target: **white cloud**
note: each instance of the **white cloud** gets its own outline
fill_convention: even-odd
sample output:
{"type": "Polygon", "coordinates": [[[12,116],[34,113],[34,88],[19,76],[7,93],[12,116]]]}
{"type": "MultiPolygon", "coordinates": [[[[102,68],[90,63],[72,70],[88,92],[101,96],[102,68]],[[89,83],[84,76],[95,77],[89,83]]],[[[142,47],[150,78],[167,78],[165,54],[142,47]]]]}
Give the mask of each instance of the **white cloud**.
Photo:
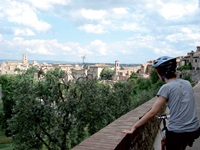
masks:
{"type": "MultiPolygon", "coordinates": [[[[80,57],[86,56],[84,57],[88,58],[87,57],[89,54],[91,57],[92,52],[89,50],[88,49],[79,47],[77,50],[78,50],[76,55],[80,57]]],[[[75,55],[75,54],[74,53],[74,55],[75,55]]]]}
{"type": "Polygon", "coordinates": [[[200,37],[200,33],[175,33],[170,35],[169,35],[165,38],[168,40],[172,42],[177,42],[177,43],[181,41],[191,41],[189,40],[199,41],[200,37]]]}
{"type": "Polygon", "coordinates": [[[107,53],[109,53],[107,44],[103,42],[100,40],[95,40],[93,41],[89,44],[88,49],[94,53],[95,54],[99,54],[105,56],[109,54],[107,53]]]}
{"type": "Polygon", "coordinates": [[[68,53],[72,51],[72,50],[73,45],[72,44],[68,45],[70,44],[64,44],[60,43],[56,40],[52,40],[54,41],[51,41],[52,46],[56,48],[57,49],[61,50],[66,53],[68,53]]]}
{"type": "Polygon", "coordinates": [[[142,59],[146,59],[146,61],[153,59],[155,59],[160,56],[164,55],[175,56],[181,55],[183,54],[182,51],[178,50],[170,43],[165,42],[160,36],[146,35],[134,35],[134,36],[128,39],[127,41],[115,43],[112,44],[112,49],[116,49],[118,52],[118,56],[120,56],[120,54],[124,57],[128,57],[128,56],[132,57],[135,61],[139,61],[142,59]]]}
{"type": "Polygon", "coordinates": [[[176,55],[176,56],[181,54],[181,52],[176,50],[172,48],[168,48],[162,47],[164,48],[154,48],[154,52],[161,56],[162,55],[172,56],[176,55]]]}
{"type": "Polygon", "coordinates": [[[130,8],[126,7],[116,7],[113,4],[113,8],[109,9],[107,8],[101,9],[95,10],[97,9],[87,9],[83,8],[79,9],[71,9],[74,11],[70,11],[70,16],[75,23],[75,24],[79,26],[79,29],[81,29],[87,32],[100,34],[104,33],[121,30],[132,31],[136,31],[134,30],[146,32],[147,31],[145,27],[144,26],[144,20],[145,15],[140,11],[133,12],[130,8]]]}
{"type": "Polygon", "coordinates": [[[146,29],[140,26],[139,25],[139,24],[132,22],[134,23],[128,22],[124,22],[120,28],[123,30],[134,31],[139,31],[143,32],[148,31],[146,29]]]}
{"type": "Polygon", "coordinates": [[[144,21],[145,17],[145,14],[144,14],[140,12],[139,13],[135,13],[131,14],[131,20],[138,22],[140,22],[144,21]]]}
{"type": "Polygon", "coordinates": [[[180,31],[182,31],[184,33],[192,33],[193,32],[191,28],[186,27],[182,27],[181,29],[180,27],[180,31]]]}
{"type": "Polygon", "coordinates": [[[6,42],[8,43],[10,49],[20,49],[21,52],[21,50],[25,52],[26,51],[33,54],[51,55],[56,55],[56,50],[54,49],[55,47],[53,43],[55,41],[51,40],[26,40],[20,37],[16,37],[11,41],[6,42]]]}
{"type": "Polygon", "coordinates": [[[128,8],[115,8],[114,7],[113,12],[117,15],[123,16],[128,14],[128,8]]]}
{"type": "Polygon", "coordinates": [[[51,25],[48,23],[44,21],[40,20],[39,19],[37,15],[35,10],[28,5],[27,4],[18,2],[12,1],[5,11],[5,14],[9,22],[15,23],[19,25],[23,25],[31,28],[39,32],[45,32],[51,28],[51,25]]]}
{"type": "Polygon", "coordinates": [[[43,45],[40,45],[38,46],[34,49],[27,48],[26,51],[33,54],[37,54],[48,55],[56,55],[53,53],[48,51],[48,49],[45,49],[47,48],[43,45]]]}
{"type": "Polygon", "coordinates": [[[99,24],[95,25],[91,24],[86,24],[78,28],[85,31],[89,33],[93,33],[100,34],[107,32],[106,31],[103,27],[103,26],[99,24]]]}
{"type": "MultiPolygon", "coordinates": [[[[134,30],[145,32],[143,31],[148,31],[144,28],[140,26],[142,25],[135,22],[134,22],[132,14],[128,14],[128,8],[114,8],[110,10],[101,10],[85,9],[81,9],[80,12],[79,11],[75,11],[78,12],[74,14],[73,13],[74,19],[81,20],[82,25],[80,25],[79,29],[83,30],[89,33],[101,34],[109,32],[113,30],[117,30],[136,31],[134,30]],[[81,15],[78,15],[78,13],[80,13],[81,15]],[[80,18],[80,16],[84,17],[82,18],[80,18]],[[80,19],[85,19],[84,21],[80,19]]],[[[141,17],[141,13],[140,15],[139,19],[141,17]]]]}
{"type": "Polygon", "coordinates": [[[185,16],[190,14],[194,12],[198,9],[198,0],[193,0],[192,2],[190,1],[183,1],[185,2],[181,1],[167,1],[167,2],[163,0],[158,0],[156,1],[158,5],[158,11],[160,12],[161,16],[162,16],[167,20],[174,20],[183,18],[185,16]]]}
{"type": "Polygon", "coordinates": [[[4,16],[3,11],[3,7],[0,6],[0,18],[2,18],[4,16]]]}
{"type": "Polygon", "coordinates": [[[17,36],[34,36],[35,34],[32,30],[28,28],[24,29],[25,28],[21,29],[17,28],[18,29],[14,29],[14,35],[17,36]]]}
{"type": "Polygon", "coordinates": [[[78,43],[71,43],[73,42],[65,43],[61,43],[56,40],[38,40],[40,39],[32,40],[27,40],[23,38],[19,37],[15,37],[12,41],[6,41],[7,45],[9,45],[9,49],[13,50],[17,49],[20,51],[24,51],[23,53],[35,54],[40,55],[52,56],[59,57],[63,57],[64,55],[69,56],[67,55],[81,56],[84,54],[88,54],[92,53],[88,50],[81,47],[80,46],[78,43]]]}
{"type": "Polygon", "coordinates": [[[92,20],[103,20],[105,16],[107,13],[106,11],[102,10],[95,10],[87,9],[83,9],[81,10],[81,14],[85,19],[92,20]]]}
{"type": "Polygon", "coordinates": [[[0,33],[0,43],[3,39],[3,37],[0,33]]]}
{"type": "Polygon", "coordinates": [[[68,2],[69,4],[71,0],[29,0],[29,2],[31,2],[34,7],[44,10],[48,10],[53,8],[55,4],[64,5],[68,4],[68,2]]]}
{"type": "Polygon", "coordinates": [[[26,4],[18,3],[13,2],[12,5],[13,7],[6,10],[6,12],[8,16],[8,20],[11,22],[17,23],[20,24],[31,27],[31,28],[35,29],[35,30],[40,32],[44,32],[50,29],[51,27],[51,25],[46,22],[43,21],[38,19],[37,15],[34,11],[30,6],[26,4]]]}
{"type": "Polygon", "coordinates": [[[191,41],[187,43],[189,44],[192,41],[199,41],[200,37],[200,33],[198,27],[199,29],[199,25],[197,24],[191,25],[193,24],[188,24],[190,25],[176,26],[170,29],[172,31],[166,35],[166,39],[171,42],[175,42],[178,43],[184,41],[191,41]]]}

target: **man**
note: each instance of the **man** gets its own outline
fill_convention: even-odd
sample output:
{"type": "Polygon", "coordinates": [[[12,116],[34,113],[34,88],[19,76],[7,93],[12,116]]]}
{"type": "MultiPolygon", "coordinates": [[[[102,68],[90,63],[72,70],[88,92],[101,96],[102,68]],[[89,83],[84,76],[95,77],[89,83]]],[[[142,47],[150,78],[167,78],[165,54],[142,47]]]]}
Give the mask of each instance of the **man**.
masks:
{"type": "Polygon", "coordinates": [[[193,93],[193,89],[191,85],[188,81],[181,79],[177,79],[175,74],[177,65],[176,58],[172,58],[167,56],[164,56],[159,58],[154,62],[153,66],[156,70],[157,74],[161,80],[165,82],[165,83],[160,89],[157,94],[157,99],[149,112],[148,112],[137,122],[132,126],[131,130],[125,130],[121,132],[128,134],[131,134],[138,128],[143,125],[147,122],[158,113],[161,108],[166,104],[170,111],[170,115],[167,133],[166,134],[166,150],[185,150],[187,145],[192,146],[194,139],[198,138],[200,134],[200,126],[197,114],[195,101],[193,93]]]}

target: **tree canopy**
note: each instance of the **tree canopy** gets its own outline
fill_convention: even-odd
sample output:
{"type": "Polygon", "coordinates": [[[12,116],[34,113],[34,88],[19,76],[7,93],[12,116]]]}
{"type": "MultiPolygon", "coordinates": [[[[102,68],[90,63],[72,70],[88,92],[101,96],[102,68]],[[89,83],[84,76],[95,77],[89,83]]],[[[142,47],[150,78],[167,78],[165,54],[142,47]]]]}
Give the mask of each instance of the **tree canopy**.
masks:
{"type": "Polygon", "coordinates": [[[109,68],[104,68],[100,74],[101,79],[106,80],[112,80],[112,78],[114,74],[115,71],[109,68]]]}
{"type": "Polygon", "coordinates": [[[37,70],[36,68],[32,68],[21,75],[0,76],[1,81],[3,98],[4,103],[3,107],[4,111],[2,115],[7,125],[4,129],[9,130],[12,135],[14,149],[22,150],[27,149],[40,149],[45,148],[51,150],[67,150],[72,148],[86,138],[95,133],[119,117],[153,97],[157,91],[157,85],[152,84],[150,79],[139,78],[134,78],[135,81],[118,82],[111,84],[107,84],[98,79],[86,78],[83,80],[78,80],[74,82],[65,82],[65,73],[59,68],[49,71],[45,73],[41,70],[37,70]],[[13,102],[7,107],[6,103],[10,103],[11,100],[13,102]]]}

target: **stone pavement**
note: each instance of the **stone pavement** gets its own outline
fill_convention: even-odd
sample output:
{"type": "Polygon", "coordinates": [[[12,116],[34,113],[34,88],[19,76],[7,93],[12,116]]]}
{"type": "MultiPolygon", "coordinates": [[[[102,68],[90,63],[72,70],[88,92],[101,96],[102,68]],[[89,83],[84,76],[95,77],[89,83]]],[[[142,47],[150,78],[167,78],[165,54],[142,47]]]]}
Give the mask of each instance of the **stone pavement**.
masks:
{"type": "MultiPolygon", "coordinates": [[[[194,88],[194,93],[196,101],[197,108],[197,112],[200,120],[200,80],[198,83],[194,88]]],[[[158,133],[156,138],[154,142],[154,150],[161,150],[161,144],[160,139],[161,141],[160,133],[158,133]]],[[[196,140],[194,141],[196,142],[194,142],[192,147],[187,147],[186,150],[200,150],[200,137],[196,140]]]]}

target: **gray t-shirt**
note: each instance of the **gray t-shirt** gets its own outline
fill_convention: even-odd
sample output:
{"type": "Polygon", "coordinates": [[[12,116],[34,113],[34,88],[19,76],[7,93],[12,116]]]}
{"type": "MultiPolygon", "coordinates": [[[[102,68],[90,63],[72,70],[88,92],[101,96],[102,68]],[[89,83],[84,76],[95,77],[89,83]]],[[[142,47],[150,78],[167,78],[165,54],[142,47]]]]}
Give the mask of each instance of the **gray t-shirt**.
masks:
{"type": "Polygon", "coordinates": [[[168,130],[171,131],[178,132],[176,133],[189,132],[196,131],[199,127],[199,121],[197,115],[195,100],[193,92],[193,89],[189,81],[188,81],[181,79],[176,79],[170,81],[162,86],[159,91],[157,95],[157,96],[161,96],[166,98],[167,100],[167,105],[170,111],[170,117],[168,126],[168,130]]]}

